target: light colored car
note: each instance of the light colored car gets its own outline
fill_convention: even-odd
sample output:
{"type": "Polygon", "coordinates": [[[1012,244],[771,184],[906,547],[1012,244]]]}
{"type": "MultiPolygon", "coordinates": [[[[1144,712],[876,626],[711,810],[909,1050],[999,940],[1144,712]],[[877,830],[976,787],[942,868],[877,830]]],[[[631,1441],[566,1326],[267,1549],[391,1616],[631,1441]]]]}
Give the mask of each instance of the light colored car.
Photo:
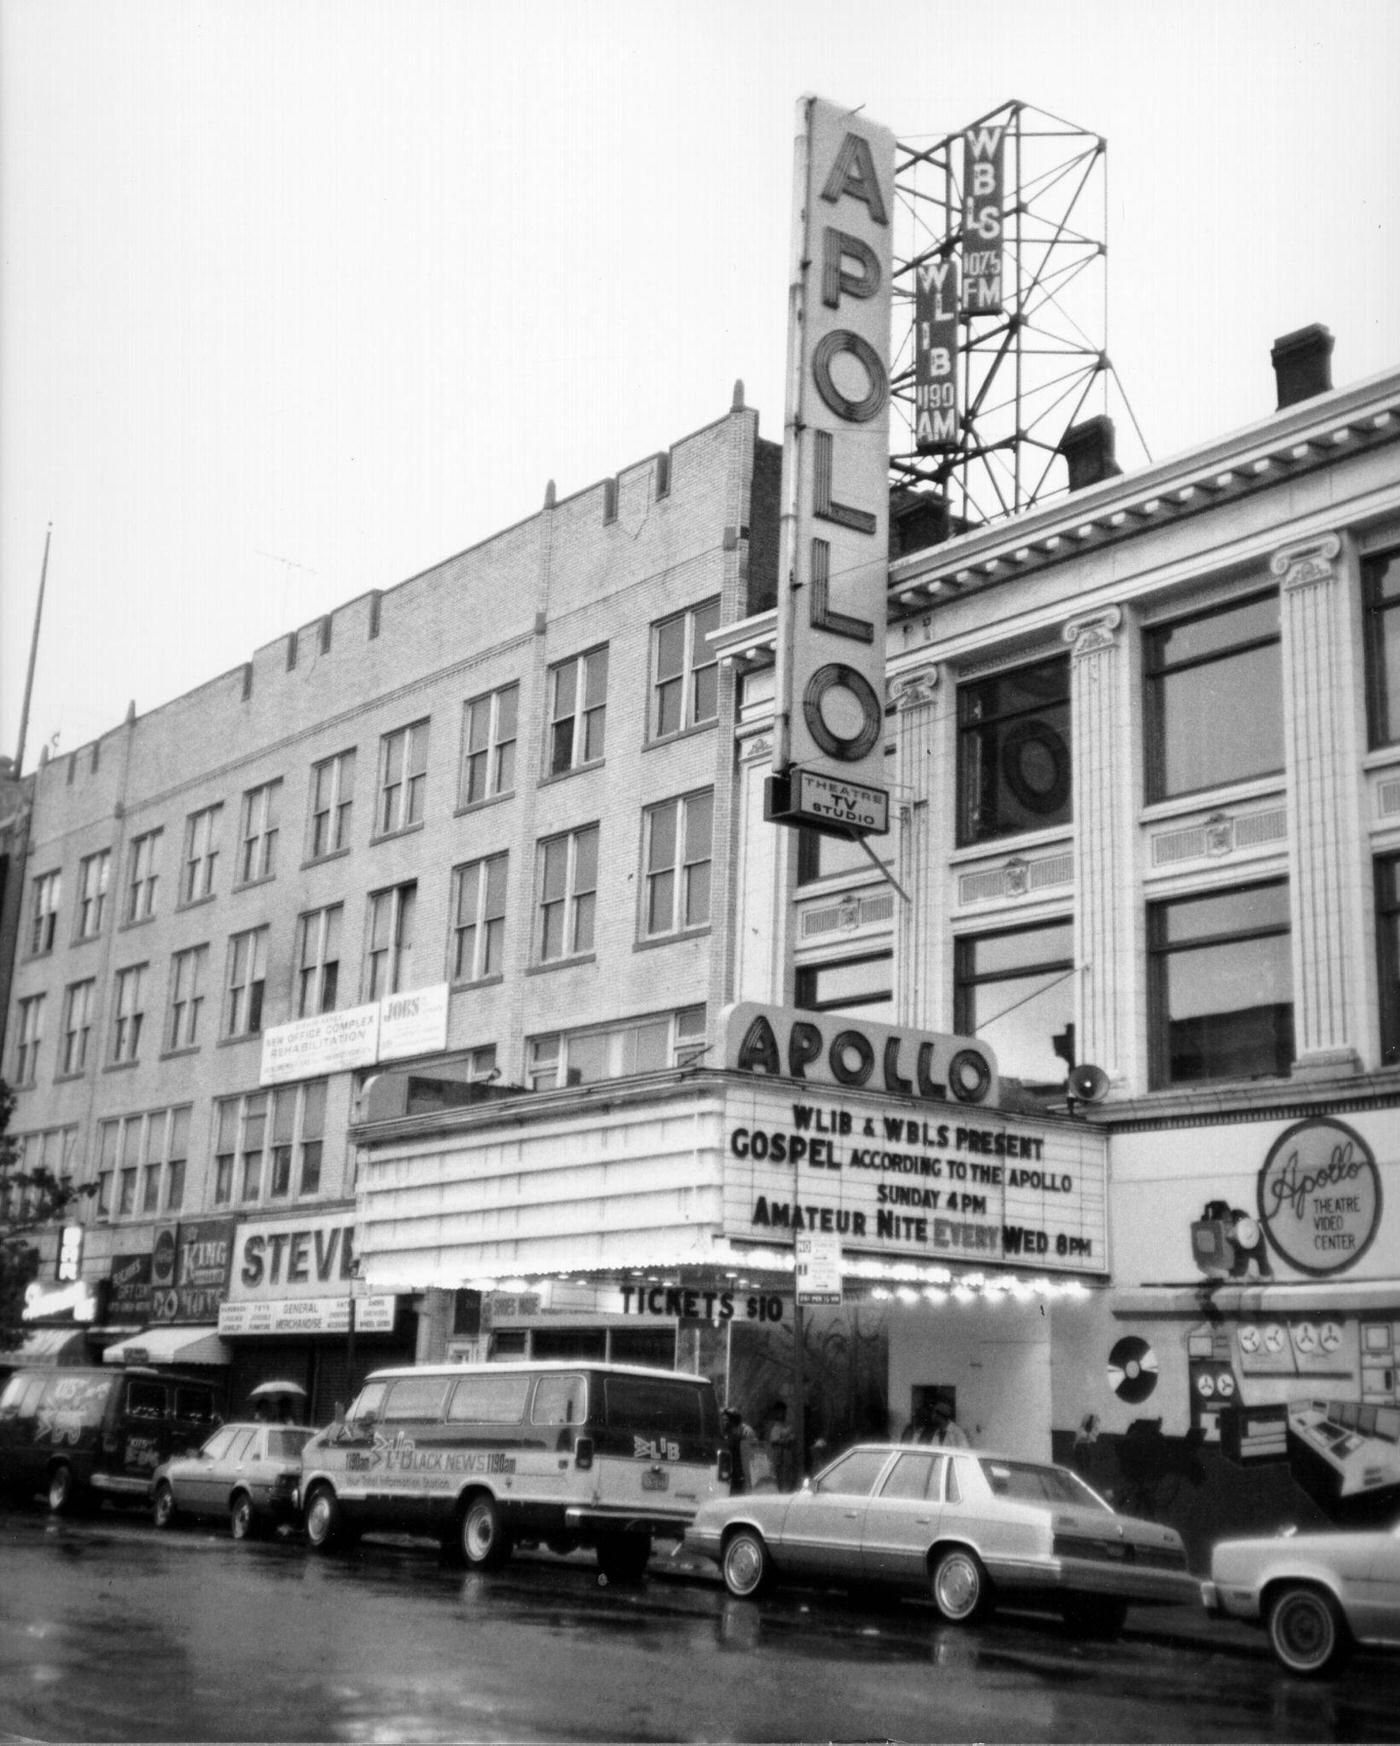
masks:
{"type": "Polygon", "coordinates": [[[172,1460],[156,1469],[152,1488],[154,1525],[169,1528],[182,1517],[228,1518],[234,1539],[251,1538],[268,1527],[295,1520],[302,1448],[314,1433],[312,1428],[262,1422],[227,1424],[209,1438],[196,1454],[172,1460]]]}
{"type": "Polygon", "coordinates": [[[990,1612],[1000,1599],[1053,1608],[1081,1633],[1116,1637],[1130,1603],[1200,1602],[1200,1582],[1190,1575],[1182,1538],[1168,1526],[1117,1514],[1107,1502],[1067,1469],[969,1450],[880,1444],[857,1446],[834,1460],[795,1494],[763,1493],[704,1504],[686,1535],[686,1548],[717,1560],[731,1594],[752,1597],[774,1580],[889,1585],[930,1593],[943,1619],[967,1623],[990,1612]]]}
{"type": "Polygon", "coordinates": [[[1223,1540],[1213,1548],[1209,1580],[1204,1586],[1205,1603],[1210,1612],[1265,1625],[1275,1658],[1291,1673],[1318,1677],[1341,1669],[1356,1644],[1400,1646],[1400,1523],[1371,1530],[1336,1530],[1223,1540]]]}

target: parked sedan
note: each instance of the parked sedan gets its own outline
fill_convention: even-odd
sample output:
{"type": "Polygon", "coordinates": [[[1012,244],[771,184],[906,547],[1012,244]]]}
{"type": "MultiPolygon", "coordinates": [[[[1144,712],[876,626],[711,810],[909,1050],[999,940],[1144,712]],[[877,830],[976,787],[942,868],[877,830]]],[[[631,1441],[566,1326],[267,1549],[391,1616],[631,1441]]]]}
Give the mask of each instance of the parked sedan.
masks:
{"type": "Polygon", "coordinates": [[[1215,1545],[1204,1596],[1209,1611],[1265,1625],[1275,1658],[1289,1671],[1303,1676],[1322,1676],[1340,1669],[1357,1643],[1400,1646],[1400,1523],[1387,1529],[1326,1531],[1226,1540],[1215,1545]]]}
{"type": "Polygon", "coordinates": [[[961,1624],[985,1615],[1002,1599],[1054,1608],[1076,1631],[1116,1637],[1130,1603],[1200,1602],[1200,1582],[1189,1574],[1183,1540],[1169,1527],[1119,1514],[1068,1469],[965,1450],[948,1451],[924,1446],[860,1445],[838,1457],[795,1494],[763,1493],[702,1504],[686,1536],[686,1548],[717,1560],[730,1593],[750,1597],[775,1580],[815,1580],[854,1584],[885,1584],[929,1593],[944,1620],[961,1624]]]}
{"type": "Polygon", "coordinates": [[[172,1527],[180,1517],[228,1517],[234,1539],[250,1538],[274,1524],[295,1521],[302,1448],[314,1433],[311,1428],[259,1422],[225,1425],[195,1454],[169,1461],[156,1470],[153,1480],[153,1515],[157,1528],[172,1527]]]}

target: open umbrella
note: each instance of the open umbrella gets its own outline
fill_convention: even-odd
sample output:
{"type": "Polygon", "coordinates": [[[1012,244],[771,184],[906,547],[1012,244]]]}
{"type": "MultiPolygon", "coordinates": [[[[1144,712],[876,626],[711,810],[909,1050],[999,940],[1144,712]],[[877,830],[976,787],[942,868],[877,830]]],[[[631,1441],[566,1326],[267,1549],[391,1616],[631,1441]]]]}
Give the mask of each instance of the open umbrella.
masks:
{"type": "Polygon", "coordinates": [[[274,1380],[261,1383],[250,1391],[249,1399],[255,1399],[280,1396],[291,1396],[306,1398],[307,1392],[305,1388],[291,1380],[274,1380]]]}

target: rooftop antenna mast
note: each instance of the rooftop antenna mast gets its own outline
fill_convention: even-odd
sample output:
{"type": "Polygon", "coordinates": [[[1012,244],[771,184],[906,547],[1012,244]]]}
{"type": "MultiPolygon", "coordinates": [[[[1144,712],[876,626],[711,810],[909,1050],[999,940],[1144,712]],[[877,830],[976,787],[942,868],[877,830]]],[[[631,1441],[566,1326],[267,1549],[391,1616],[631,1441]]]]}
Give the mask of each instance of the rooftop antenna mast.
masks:
{"type": "Polygon", "coordinates": [[[891,456],[892,506],[901,517],[922,508],[931,522],[916,545],[1013,515],[1069,488],[1060,445],[1067,429],[1095,415],[1125,414],[1143,461],[1150,457],[1107,354],[1107,147],[1104,138],[1016,100],[928,146],[897,146],[891,456]]]}
{"type": "Polygon", "coordinates": [[[14,768],[14,775],[22,775],[24,754],[43,608],[52,529],[50,522],[47,527],[38,593],[22,703],[14,768]]]}

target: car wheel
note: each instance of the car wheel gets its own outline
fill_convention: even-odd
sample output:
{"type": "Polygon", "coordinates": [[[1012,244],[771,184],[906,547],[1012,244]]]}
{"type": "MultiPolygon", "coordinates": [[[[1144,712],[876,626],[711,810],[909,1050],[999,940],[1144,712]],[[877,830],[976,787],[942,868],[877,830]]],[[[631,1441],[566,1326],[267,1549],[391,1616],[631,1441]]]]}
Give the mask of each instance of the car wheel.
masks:
{"type": "Polygon", "coordinates": [[[307,1500],[304,1512],[304,1527],[307,1543],[314,1551],[323,1552],[334,1550],[345,1541],[345,1535],[342,1512],[334,1492],[327,1485],[317,1485],[307,1500]]]}
{"type": "Polygon", "coordinates": [[[496,1500],[488,1494],[478,1494],[469,1500],[461,1519],[461,1549],[467,1565],[478,1570],[498,1567],[509,1556],[510,1545],[496,1500]]]}
{"type": "Polygon", "coordinates": [[[651,1535],[645,1532],[608,1535],[600,1540],[595,1551],[600,1572],[611,1581],[625,1582],[639,1580],[645,1572],[651,1553],[651,1535]]]}
{"type": "Polygon", "coordinates": [[[771,1584],[773,1571],[772,1560],[762,1536],[754,1529],[742,1528],[726,1539],[721,1556],[721,1571],[728,1591],[737,1598],[756,1598],[771,1584]]]}
{"type": "Polygon", "coordinates": [[[1322,1588],[1299,1583],[1285,1586],[1272,1597],[1268,1611],[1268,1633],[1275,1657],[1284,1668],[1301,1676],[1320,1677],[1341,1668],[1353,1647],[1345,1620],[1334,1598],[1322,1588]]]}
{"type": "Polygon", "coordinates": [[[982,1563],[971,1549],[956,1547],[942,1553],[934,1564],[931,1586],[934,1603],[943,1619],[951,1623],[964,1624],[973,1622],[989,1610],[991,1602],[991,1584],[982,1563]]]}
{"type": "Polygon", "coordinates": [[[53,1514],[73,1514],[76,1506],[76,1483],[70,1467],[64,1462],[53,1468],[49,1476],[47,1495],[48,1508],[53,1514]]]}
{"type": "Polygon", "coordinates": [[[260,1524],[248,1493],[239,1492],[233,1499],[230,1511],[230,1526],[232,1537],[236,1540],[245,1540],[258,1537],[260,1524]]]}
{"type": "Polygon", "coordinates": [[[1062,1617],[1067,1630],[1073,1637],[1105,1641],[1115,1641],[1121,1633],[1126,1619],[1128,1603],[1122,1598],[1079,1595],[1066,1597],[1062,1607],[1062,1617]]]}
{"type": "Polygon", "coordinates": [[[153,1503],[153,1521],[156,1528],[164,1530],[174,1527],[178,1514],[173,1488],[167,1481],[162,1481],[156,1488],[153,1503]]]}

